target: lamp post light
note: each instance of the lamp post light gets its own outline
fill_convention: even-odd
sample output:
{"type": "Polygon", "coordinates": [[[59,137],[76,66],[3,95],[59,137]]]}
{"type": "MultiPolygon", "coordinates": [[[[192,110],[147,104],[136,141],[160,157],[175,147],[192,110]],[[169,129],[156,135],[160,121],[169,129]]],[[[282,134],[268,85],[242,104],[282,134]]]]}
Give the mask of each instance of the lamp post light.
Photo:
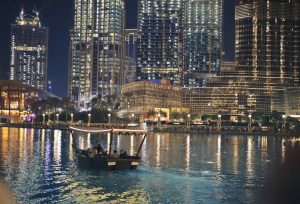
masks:
{"type": "Polygon", "coordinates": [[[45,123],[45,113],[42,114],[43,118],[43,126],[45,123]]]}
{"type": "Polygon", "coordinates": [[[248,117],[249,117],[249,124],[248,128],[249,132],[251,132],[252,122],[252,115],[250,113],[248,117]]]}
{"type": "Polygon", "coordinates": [[[111,122],[111,114],[109,112],[108,117],[108,124],[112,123],[111,122]]]}
{"type": "Polygon", "coordinates": [[[132,123],[134,123],[134,114],[131,114],[132,119],[132,123]]]}
{"type": "Polygon", "coordinates": [[[283,121],[282,129],[284,133],[285,132],[286,126],[286,115],[282,115],[283,121]]]}
{"type": "Polygon", "coordinates": [[[90,126],[91,120],[91,113],[89,113],[88,116],[88,126],[90,126]]]}
{"type": "Polygon", "coordinates": [[[220,113],[218,116],[218,127],[220,131],[221,129],[221,121],[222,117],[220,113]]]}
{"type": "Polygon", "coordinates": [[[190,122],[191,114],[188,114],[187,117],[188,121],[187,122],[187,128],[190,128],[190,122]]]}
{"type": "Polygon", "coordinates": [[[73,122],[74,114],[72,112],[71,117],[71,125],[73,122]]]}
{"type": "Polygon", "coordinates": [[[56,114],[56,123],[60,122],[59,121],[59,114],[56,114]]]}

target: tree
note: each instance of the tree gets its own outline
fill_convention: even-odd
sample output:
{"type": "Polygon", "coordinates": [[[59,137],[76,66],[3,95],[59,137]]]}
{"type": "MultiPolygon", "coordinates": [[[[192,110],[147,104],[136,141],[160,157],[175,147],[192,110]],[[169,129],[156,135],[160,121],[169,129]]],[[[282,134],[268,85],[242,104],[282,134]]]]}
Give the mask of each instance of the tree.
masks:
{"type": "Polygon", "coordinates": [[[197,114],[191,114],[191,120],[193,121],[197,119],[200,119],[200,116],[197,114]]]}
{"type": "Polygon", "coordinates": [[[209,121],[211,119],[210,116],[205,114],[206,115],[202,115],[201,118],[202,121],[209,121]]]}
{"type": "Polygon", "coordinates": [[[178,112],[171,112],[170,115],[170,119],[173,120],[177,121],[181,119],[182,118],[182,114],[178,112]]]}
{"type": "Polygon", "coordinates": [[[273,125],[274,127],[279,128],[280,128],[280,126],[283,122],[283,120],[282,115],[284,114],[277,112],[279,111],[272,111],[271,115],[270,116],[270,121],[273,125]]]}
{"type": "Polygon", "coordinates": [[[253,112],[252,115],[252,119],[260,125],[258,126],[262,126],[263,124],[268,122],[268,118],[264,113],[260,112],[253,112]]]}
{"type": "Polygon", "coordinates": [[[167,113],[161,110],[160,109],[159,114],[163,117],[167,117],[167,113]]]}
{"type": "Polygon", "coordinates": [[[156,113],[154,110],[151,110],[147,113],[148,117],[155,117],[156,113]]]}

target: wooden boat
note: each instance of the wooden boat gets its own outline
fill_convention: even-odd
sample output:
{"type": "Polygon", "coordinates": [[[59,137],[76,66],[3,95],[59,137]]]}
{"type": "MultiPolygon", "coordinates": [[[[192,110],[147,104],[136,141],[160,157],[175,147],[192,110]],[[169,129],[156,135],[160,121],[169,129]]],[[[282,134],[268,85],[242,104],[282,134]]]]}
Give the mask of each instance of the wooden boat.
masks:
{"type": "Polygon", "coordinates": [[[96,154],[91,157],[86,150],[78,149],[74,138],[73,138],[74,144],[76,151],[76,155],[78,159],[78,163],[81,165],[94,167],[102,169],[112,169],[110,170],[117,169],[135,169],[139,166],[141,158],[139,155],[140,152],[147,135],[147,130],[127,129],[103,129],[88,127],[75,127],[71,126],[70,128],[72,136],[73,137],[73,131],[83,132],[88,133],[111,133],[109,144],[109,152],[106,154],[96,154]],[[118,158],[112,158],[111,153],[112,146],[112,142],[114,134],[123,135],[143,135],[143,139],[138,150],[137,154],[134,156],[126,156],[118,158]]]}

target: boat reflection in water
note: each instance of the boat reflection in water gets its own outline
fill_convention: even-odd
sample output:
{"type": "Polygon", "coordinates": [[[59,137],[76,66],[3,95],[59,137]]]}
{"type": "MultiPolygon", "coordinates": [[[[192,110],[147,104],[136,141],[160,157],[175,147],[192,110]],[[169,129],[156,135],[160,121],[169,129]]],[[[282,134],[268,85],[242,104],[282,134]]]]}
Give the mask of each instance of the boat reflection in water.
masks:
{"type": "MultiPolygon", "coordinates": [[[[6,181],[20,203],[76,202],[85,203],[103,202],[122,203],[126,202],[145,203],[257,203],[261,201],[261,194],[266,188],[268,178],[276,168],[280,166],[287,158],[288,141],[279,137],[265,136],[248,136],[234,135],[230,136],[214,135],[180,134],[155,134],[147,137],[140,153],[142,164],[136,171],[100,171],[94,168],[79,168],[74,155],[73,139],[70,132],[26,129],[0,128],[0,180],[6,181]]],[[[112,142],[111,149],[122,150],[135,154],[143,138],[142,136],[114,136],[112,142]]],[[[95,139],[92,134],[88,136],[76,136],[76,142],[80,148],[86,148],[99,143],[104,147],[109,147],[110,135],[95,139]]]]}

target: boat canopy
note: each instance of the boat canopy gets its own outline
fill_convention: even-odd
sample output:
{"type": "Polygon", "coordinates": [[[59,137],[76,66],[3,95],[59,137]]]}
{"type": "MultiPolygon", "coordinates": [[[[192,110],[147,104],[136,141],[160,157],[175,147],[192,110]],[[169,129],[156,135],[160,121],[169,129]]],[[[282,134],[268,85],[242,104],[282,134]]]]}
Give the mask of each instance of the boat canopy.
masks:
{"type": "Polygon", "coordinates": [[[146,130],[138,129],[113,129],[115,128],[109,129],[102,129],[98,127],[79,127],[69,126],[70,130],[79,131],[79,132],[94,133],[108,133],[123,134],[145,134],[149,131],[146,130]]]}
{"type": "MultiPolygon", "coordinates": [[[[110,137],[109,146],[109,155],[111,155],[112,143],[114,133],[115,134],[122,134],[126,135],[129,134],[134,135],[132,134],[139,135],[143,135],[143,139],[136,155],[137,158],[141,150],[143,144],[146,138],[148,132],[147,130],[137,129],[113,129],[115,128],[109,129],[102,129],[98,127],[78,127],[70,126],[69,129],[71,130],[71,134],[73,138],[73,135],[72,130],[87,133],[112,133],[112,137],[110,137]]],[[[75,148],[77,149],[76,143],[74,141],[75,148]]]]}

